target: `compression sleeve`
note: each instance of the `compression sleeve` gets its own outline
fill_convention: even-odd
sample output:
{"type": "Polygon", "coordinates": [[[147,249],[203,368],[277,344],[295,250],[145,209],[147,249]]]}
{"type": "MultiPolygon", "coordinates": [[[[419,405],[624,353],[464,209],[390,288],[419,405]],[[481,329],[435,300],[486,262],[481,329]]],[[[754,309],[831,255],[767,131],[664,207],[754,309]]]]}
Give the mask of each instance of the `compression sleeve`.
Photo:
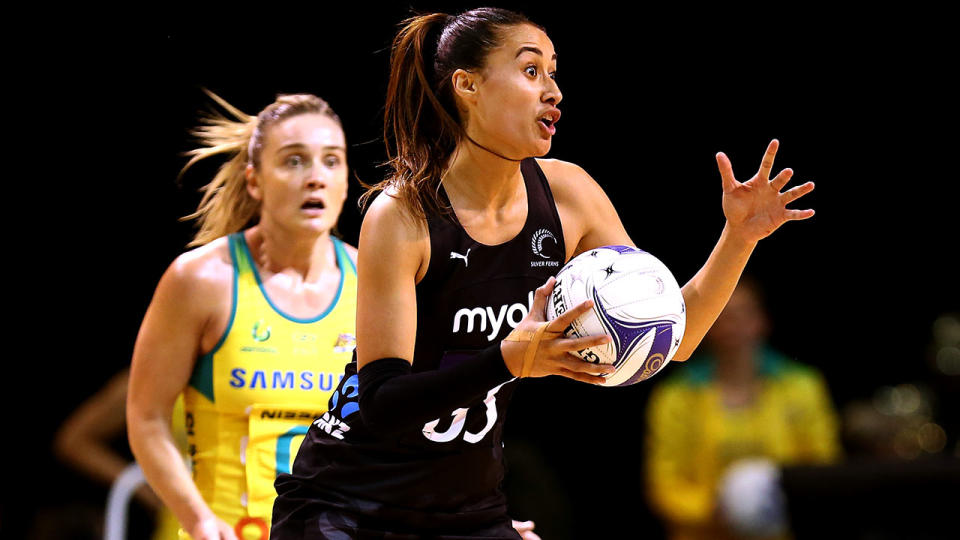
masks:
{"type": "Polygon", "coordinates": [[[513,377],[503,361],[499,342],[490,347],[448,369],[411,373],[411,363],[401,358],[382,358],[369,363],[359,370],[359,406],[364,425],[372,432],[384,435],[392,435],[417,427],[477,400],[491,389],[513,377]]]}

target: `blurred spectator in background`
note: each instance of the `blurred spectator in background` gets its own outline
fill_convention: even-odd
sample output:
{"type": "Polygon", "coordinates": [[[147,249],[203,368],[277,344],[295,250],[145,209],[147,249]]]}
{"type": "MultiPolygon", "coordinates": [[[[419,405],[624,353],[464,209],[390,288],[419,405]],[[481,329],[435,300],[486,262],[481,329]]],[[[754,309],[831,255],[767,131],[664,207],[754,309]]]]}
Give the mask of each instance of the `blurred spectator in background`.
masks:
{"type": "Polygon", "coordinates": [[[777,479],[777,465],[832,462],[841,455],[836,417],[824,381],[815,369],[793,362],[764,344],[770,328],[758,283],[745,276],[706,338],[703,350],[654,388],[650,397],[646,458],[648,494],[653,510],[663,518],[671,539],[774,538],[788,537],[786,518],[777,479]]]}
{"type": "MultiPolygon", "coordinates": [[[[113,377],[96,393],[83,402],[64,422],[58,430],[54,439],[54,453],[61,461],[95,482],[109,487],[133,461],[128,447],[126,433],[125,406],[128,387],[129,370],[125,369],[113,377]],[[125,448],[123,453],[116,448],[118,444],[125,448]]],[[[145,482],[136,493],[135,500],[155,514],[154,540],[169,540],[178,538],[179,523],[145,482]]],[[[185,453],[187,440],[184,420],[183,397],[177,400],[174,412],[172,430],[179,448],[185,453]]],[[[102,525],[89,533],[91,537],[103,537],[102,525]]],[[[106,506],[105,497],[100,506],[106,506]]],[[[101,516],[98,526],[104,521],[101,516]]]]}

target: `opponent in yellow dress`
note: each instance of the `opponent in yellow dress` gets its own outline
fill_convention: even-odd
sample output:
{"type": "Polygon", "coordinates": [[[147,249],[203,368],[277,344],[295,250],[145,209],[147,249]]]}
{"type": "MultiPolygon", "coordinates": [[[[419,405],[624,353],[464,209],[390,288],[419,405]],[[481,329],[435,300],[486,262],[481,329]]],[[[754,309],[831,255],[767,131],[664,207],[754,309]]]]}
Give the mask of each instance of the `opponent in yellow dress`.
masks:
{"type": "MultiPolygon", "coordinates": [[[[176,517],[168,507],[164,504],[156,514],[154,531],[151,537],[152,540],[173,540],[179,538],[180,524],[176,517]]],[[[177,446],[185,456],[188,446],[185,423],[185,411],[183,394],[177,397],[174,407],[171,420],[171,431],[177,446]]]]}
{"type": "Polygon", "coordinates": [[[275,493],[273,482],[279,472],[288,472],[309,424],[326,410],[328,399],[340,381],[355,346],[356,270],[342,242],[332,236],[341,277],[339,289],[328,309],[311,319],[290,317],[274,305],[266,293],[242,232],[229,235],[229,246],[234,268],[232,315],[226,331],[211,352],[199,358],[185,393],[186,425],[194,481],[209,506],[217,516],[233,526],[239,539],[267,539],[275,493]]]}

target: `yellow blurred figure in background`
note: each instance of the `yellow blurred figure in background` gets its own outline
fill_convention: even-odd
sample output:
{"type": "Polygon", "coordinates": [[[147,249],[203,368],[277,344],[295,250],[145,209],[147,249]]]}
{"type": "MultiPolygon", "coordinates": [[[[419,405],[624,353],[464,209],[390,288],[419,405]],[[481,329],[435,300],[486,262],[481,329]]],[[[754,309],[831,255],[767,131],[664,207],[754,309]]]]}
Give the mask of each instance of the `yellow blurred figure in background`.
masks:
{"type": "MultiPolygon", "coordinates": [[[[754,482],[754,491],[775,489],[773,465],[834,462],[841,455],[837,421],[824,380],[814,368],[795,363],[764,344],[770,328],[757,284],[744,277],[707,336],[705,349],[653,389],[649,403],[646,461],[648,496],[654,511],[663,518],[671,539],[715,539],[745,537],[789,538],[783,515],[769,517],[772,522],[748,534],[729,520],[720,493],[746,484],[724,474],[730,470],[747,472],[747,476],[766,477],[767,481],[754,482]]],[[[772,507],[767,513],[777,513],[775,492],[747,494],[772,507]]]]}

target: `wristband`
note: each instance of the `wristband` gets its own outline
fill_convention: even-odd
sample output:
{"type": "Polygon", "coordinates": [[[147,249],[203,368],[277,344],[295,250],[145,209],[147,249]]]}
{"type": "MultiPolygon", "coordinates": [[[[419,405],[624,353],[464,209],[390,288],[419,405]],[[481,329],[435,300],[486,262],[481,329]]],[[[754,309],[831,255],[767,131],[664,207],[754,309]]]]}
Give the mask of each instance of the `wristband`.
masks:
{"type": "Polygon", "coordinates": [[[470,405],[482,398],[491,389],[513,378],[503,361],[499,343],[447,369],[412,373],[410,361],[400,358],[382,358],[366,364],[358,373],[360,414],[366,427],[371,431],[383,434],[394,434],[417,427],[422,427],[425,423],[448,414],[454,409],[470,405]]]}

